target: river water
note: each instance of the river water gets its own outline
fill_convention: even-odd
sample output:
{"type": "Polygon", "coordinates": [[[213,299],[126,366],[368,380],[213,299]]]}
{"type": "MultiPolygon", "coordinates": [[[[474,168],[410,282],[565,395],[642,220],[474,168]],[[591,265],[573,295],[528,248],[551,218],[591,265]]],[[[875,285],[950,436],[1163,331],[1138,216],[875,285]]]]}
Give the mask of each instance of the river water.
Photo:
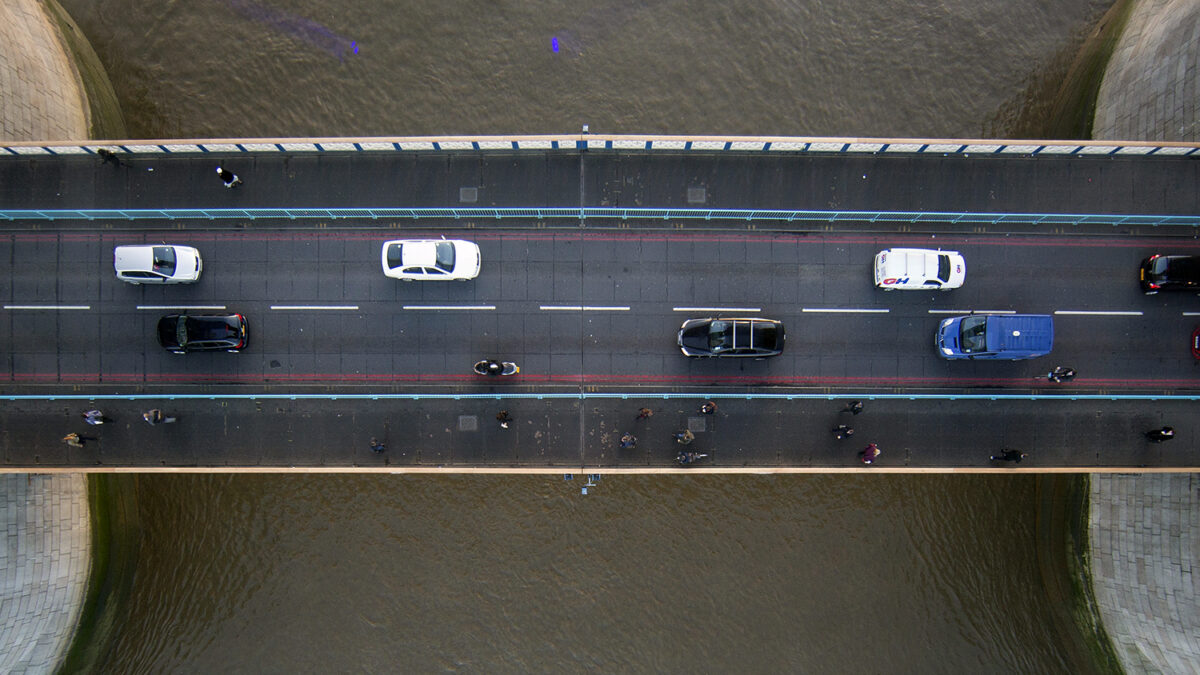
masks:
{"type": "MultiPolygon", "coordinates": [[[[135,554],[116,574],[132,575],[132,590],[112,612],[97,666],[105,672],[582,672],[1079,672],[1091,667],[1075,658],[1038,564],[1036,481],[1030,477],[894,476],[607,477],[584,497],[579,482],[550,477],[135,476],[116,481],[138,512],[116,543],[135,554]]],[[[751,3],[462,0],[458,2],[273,0],[60,0],[91,40],[114,82],[131,135],[144,138],[567,133],[588,122],[594,132],[966,137],[1004,136],[1060,71],[1110,0],[946,0],[900,3],[884,0],[767,0],[751,3]]]]}

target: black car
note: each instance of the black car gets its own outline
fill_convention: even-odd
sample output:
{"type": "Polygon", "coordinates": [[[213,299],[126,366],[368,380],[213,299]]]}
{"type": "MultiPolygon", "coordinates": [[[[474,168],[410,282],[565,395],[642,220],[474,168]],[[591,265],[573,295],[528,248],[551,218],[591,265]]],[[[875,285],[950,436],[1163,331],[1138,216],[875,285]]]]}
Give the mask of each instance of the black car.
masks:
{"type": "Polygon", "coordinates": [[[1139,278],[1142,289],[1146,294],[1153,294],[1161,290],[1200,291],[1200,257],[1183,255],[1153,255],[1141,263],[1139,278]]]}
{"type": "Polygon", "coordinates": [[[222,350],[232,352],[238,352],[247,345],[247,325],[244,317],[239,314],[231,315],[170,315],[162,317],[158,322],[157,333],[160,344],[173,353],[184,353],[190,351],[207,351],[222,350]]]}
{"type": "Polygon", "coordinates": [[[678,335],[678,344],[684,355],[695,357],[746,357],[761,358],[779,355],[784,347],[785,333],[782,323],[774,320],[755,318],[708,318],[687,320],[682,326],[678,335]]]}

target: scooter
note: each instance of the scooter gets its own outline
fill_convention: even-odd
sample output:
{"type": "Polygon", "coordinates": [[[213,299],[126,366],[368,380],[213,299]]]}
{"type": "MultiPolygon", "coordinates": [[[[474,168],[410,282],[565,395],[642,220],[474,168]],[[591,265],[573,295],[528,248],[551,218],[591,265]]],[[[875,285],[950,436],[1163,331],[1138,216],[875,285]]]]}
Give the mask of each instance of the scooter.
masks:
{"type": "Polygon", "coordinates": [[[490,376],[495,376],[502,375],[506,376],[519,374],[520,370],[519,366],[512,362],[487,359],[474,363],[474,372],[479,375],[490,376]]]}

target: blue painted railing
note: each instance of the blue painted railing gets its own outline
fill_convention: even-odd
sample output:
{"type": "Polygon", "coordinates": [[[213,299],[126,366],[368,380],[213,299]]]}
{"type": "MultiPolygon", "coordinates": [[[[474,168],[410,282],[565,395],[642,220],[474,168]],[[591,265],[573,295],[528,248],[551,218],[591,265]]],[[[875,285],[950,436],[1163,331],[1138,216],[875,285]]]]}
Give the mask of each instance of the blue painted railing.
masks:
{"type": "Polygon", "coordinates": [[[1023,224],[1038,225],[1056,224],[1069,225],[1098,224],[1118,226],[1133,225],[1169,225],[1200,226],[1200,216],[1048,213],[1007,213],[795,210],[649,208],[334,208],[172,209],[0,210],[0,220],[52,220],[239,219],[380,219],[572,219],[706,220],[860,222],[1023,224]]]}

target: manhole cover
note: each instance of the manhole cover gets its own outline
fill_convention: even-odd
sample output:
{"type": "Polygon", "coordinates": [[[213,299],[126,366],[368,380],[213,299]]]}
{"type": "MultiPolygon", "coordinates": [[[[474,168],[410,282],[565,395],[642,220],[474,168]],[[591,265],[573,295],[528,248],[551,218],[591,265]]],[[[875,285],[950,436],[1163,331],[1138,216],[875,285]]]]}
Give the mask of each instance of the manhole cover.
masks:
{"type": "Polygon", "coordinates": [[[478,199],[478,187],[460,187],[460,202],[467,203],[475,203],[478,199]]]}
{"type": "Polygon", "coordinates": [[[703,204],[706,200],[706,189],[703,187],[689,187],[687,190],[687,202],[691,204],[703,204]]]}
{"type": "Polygon", "coordinates": [[[469,431],[478,431],[478,418],[474,415],[461,415],[458,419],[458,430],[466,432],[469,431]]]}

